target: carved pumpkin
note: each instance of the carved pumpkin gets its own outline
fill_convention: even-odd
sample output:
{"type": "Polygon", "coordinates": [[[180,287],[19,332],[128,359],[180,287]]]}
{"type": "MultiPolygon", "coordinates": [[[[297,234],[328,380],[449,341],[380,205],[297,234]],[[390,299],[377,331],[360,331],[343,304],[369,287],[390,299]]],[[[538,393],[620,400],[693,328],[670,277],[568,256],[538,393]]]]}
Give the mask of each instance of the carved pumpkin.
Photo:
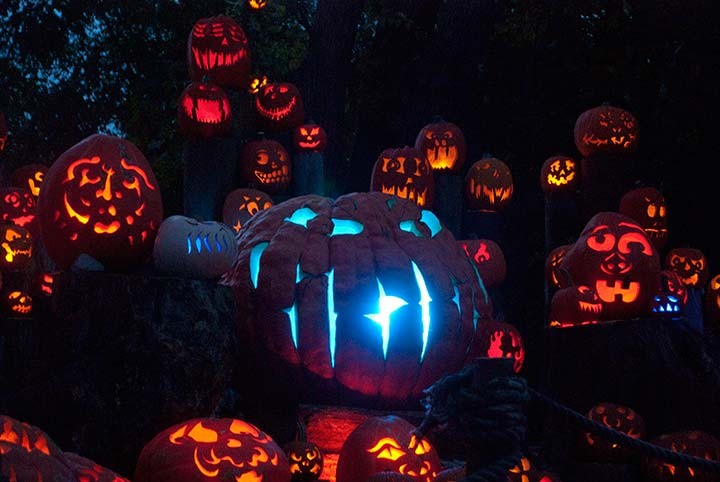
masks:
{"type": "Polygon", "coordinates": [[[637,147],[639,136],[638,124],[636,119],[629,111],[609,105],[604,105],[592,108],[584,112],[577,118],[574,130],[574,138],[577,149],[585,157],[589,157],[601,155],[627,155],[633,152],[637,147]]]}
{"type": "Polygon", "coordinates": [[[32,233],[36,231],[37,222],[36,218],[37,208],[37,204],[35,199],[28,189],[20,187],[4,187],[0,189],[0,222],[5,223],[10,223],[18,226],[28,228],[32,233]]]}
{"type": "Polygon", "coordinates": [[[327,135],[324,129],[319,125],[312,123],[308,123],[306,124],[301,124],[293,130],[293,146],[296,150],[301,151],[320,152],[324,150],[327,144],[327,135]]]}
{"type": "Polygon", "coordinates": [[[290,130],[302,124],[305,116],[303,99],[298,88],[293,83],[271,82],[266,85],[256,94],[254,102],[258,125],[261,131],[273,132],[290,130]]]}
{"type": "Polygon", "coordinates": [[[494,287],[498,286],[505,280],[507,271],[506,261],[502,250],[498,244],[494,241],[489,239],[479,239],[477,240],[466,240],[458,241],[466,255],[471,259],[478,271],[480,276],[486,287],[494,287]]]}
{"type": "Polygon", "coordinates": [[[687,303],[689,298],[688,288],[682,280],[676,271],[669,269],[662,269],[658,274],[655,291],[659,292],[664,290],[677,296],[684,307],[687,303]]]}
{"type": "MultiPolygon", "coordinates": [[[[646,433],[644,420],[636,411],[629,407],[609,402],[601,402],[592,407],[587,414],[587,418],[620,432],[635,439],[644,439],[646,433]]],[[[626,463],[631,461],[637,453],[632,449],[608,440],[601,435],[589,432],[582,432],[578,446],[585,458],[596,462],[613,463],[626,463]]]]}
{"type": "Polygon", "coordinates": [[[130,482],[130,481],[86,458],[71,452],[64,452],[64,458],[69,467],[73,470],[77,482],[130,482]]]}
{"type": "Polygon", "coordinates": [[[375,162],[372,173],[370,190],[392,195],[412,201],[421,207],[431,209],[434,201],[435,191],[435,183],[434,176],[429,163],[418,149],[406,146],[402,148],[390,148],[382,151],[375,162]]]}
{"type": "Polygon", "coordinates": [[[625,319],[648,314],[648,307],[660,266],[658,253],[644,231],[635,220],[616,212],[600,212],[593,216],[584,227],[578,239],[567,253],[560,265],[560,269],[566,271],[575,284],[588,286],[594,289],[602,302],[601,321],[625,319]]]}
{"type": "Polygon", "coordinates": [[[187,61],[189,72],[189,76],[192,81],[200,81],[206,76],[215,84],[221,87],[232,89],[243,89],[249,86],[251,67],[250,51],[247,38],[243,29],[232,17],[222,15],[212,17],[202,18],[196,21],[188,37],[187,54],[187,61]]]}
{"type": "Polygon", "coordinates": [[[284,192],[290,183],[292,167],[289,154],[285,148],[280,142],[269,139],[262,139],[247,142],[242,149],[240,155],[241,170],[244,180],[249,187],[259,189],[270,194],[274,194],[284,192]]]}
{"type": "Polygon", "coordinates": [[[224,201],[222,218],[224,224],[231,227],[237,233],[246,223],[250,218],[260,211],[265,210],[273,206],[273,202],[269,195],[262,191],[250,188],[239,188],[230,192],[224,201]]]}
{"type": "Polygon", "coordinates": [[[517,464],[509,469],[508,482],[534,482],[535,468],[527,457],[521,457],[517,464]]]}
{"type": "Polygon", "coordinates": [[[179,98],[177,109],[177,118],[180,134],[188,138],[208,138],[227,134],[232,126],[232,112],[229,98],[222,88],[207,82],[193,82],[186,86],[179,98]]]}
{"type": "MultiPolygon", "coordinates": [[[[461,368],[478,319],[488,318],[491,307],[481,280],[451,234],[431,211],[419,209],[414,203],[377,192],[347,194],[335,199],[314,195],[297,196],[269,208],[237,234],[238,255],[233,269],[220,282],[233,287],[237,301],[241,336],[254,340],[249,344],[258,350],[261,367],[269,370],[266,353],[299,370],[306,380],[322,379],[328,391],[354,396],[365,405],[415,406],[424,389],[440,377],[461,368]]],[[[317,399],[328,394],[305,383],[298,382],[302,398],[317,399]]]]}
{"type": "Polygon", "coordinates": [[[398,472],[405,475],[410,475],[417,482],[431,482],[441,469],[440,459],[435,449],[427,439],[419,439],[412,433],[416,428],[405,419],[395,415],[369,417],[354,429],[344,442],[339,456],[336,477],[336,482],[365,482],[371,475],[384,471],[398,472]]]}
{"type": "Polygon", "coordinates": [[[44,296],[51,296],[54,291],[54,284],[56,276],[56,273],[48,272],[44,272],[39,275],[38,282],[38,287],[37,291],[44,296]]]}
{"type": "Polygon", "coordinates": [[[547,255],[544,268],[545,279],[549,287],[556,289],[566,286],[568,281],[565,275],[560,271],[560,267],[562,260],[573,244],[565,244],[553,248],[547,255]]]}
{"type": "Polygon", "coordinates": [[[704,310],[705,324],[717,326],[720,325],[720,273],[711,278],[707,285],[704,300],[704,310]]]}
{"type": "Polygon", "coordinates": [[[580,183],[579,164],[575,159],[567,156],[558,155],[552,156],[545,160],[540,171],[540,185],[544,193],[548,194],[556,192],[572,192],[576,191],[580,183]]]}
{"type": "Polygon", "coordinates": [[[4,271],[22,270],[31,264],[32,260],[33,244],[33,238],[29,230],[12,224],[0,225],[0,261],[0,268],[4,271]]]}
{"type": "Polygon", "coordinates": [[[159,187],[151,167],[142,152],[132,143],[122,138],[103,134],[93,134],[66,151],[51,165],[45,178],[38,202],[38,210],[42,232],[48,254],[61,269],[68,269],[79,255],[85,253],[102,263],[108,270],[129,270],[150,259],[156,232],[162,219],[163,207],[159,187]]]}
{"type": "Polygon", "coordinates": [[[676,318],[681,315],[688,300],[688,293],[687,288],[677,273],[671,270],[666,269],[660,271],[658,274],[653,296],[650,303],[650,312],[654,315],[667,318],[676,318]]]}
{"type": "Polygon", "coordinates": [[[501,160],[491,157],[486,157],[472,164],[465,177],[465,197],[468,209],[493,212],[500,212],[508,205],[512,198],[514,186],[512,174],[508,166],[501,160]]]}
{"type": "Polygon", "coordinates": [[[195,219],[180,215],[174,215],[165,219],[161,224],[156,236],[153,252],[153,261],[156,268],[165,273],[204,279],[214,278],[220,276],[231,268],[235,257],[235,238],[233,230],[222,223],[213,221],[201,222],[195,219]]]}
{"type": "Polygon", "coordinates": [[[4,113],[0,111],[0,155],[4,150],[8,136],[8,130],[6,121],[4,113]]]}
{"type": "MultiPolygon", "coordinates": [[[[697,430],[675,432],[662,435],[651,440],[651,443],[673,451],[683,453],[708,460],[720,461],[720,440],[710,434],[697,430]]],[[[689,466],[675,465],[659,459],[645,458],[642,468],[646,479],[656,482],[717,482],[719,478],[717,472],[712,472],[689,466]]]]}
{"type": "Polygon", "coordinates": [[[251,423],[239,419],[227,418],[207,418],[191,419],[168,428],[159,433],[143,447],[138,459],[133,480],[135,482],[209,482],[233,480],[243,482],[290,482],[290,472],[287,457],[274,439],[251,423]]]}
{"type": "Polygon", "coordinates": [[[14,290],[7,293],[5,298],[6,310],[12,316],[26,316],[30,314],[32,310],[32,297],[27,293],[18,290],[14,290]]]}
{"type": "Polygon", "coordinates": [[[594,289],[585,285],[578,285],[558,289],[552,296],[548,317],[548,325],[551,327],[563,328],[599,324],[602,310],[602,304],[600,299],[594,289]]]}
{"type": "Polygon", "coordinates": [[[513,366],[515,373],[521,372],[525,357],[525,349],[522,337],[517,328],[511,324],[506,322],[492,319],[486,319],[478,324],[477,334],[469,350],[468,360],[472,360],[478,357],[489,358],[510,358],[514,360],[513,366]]]}
{"type": "Polygon", "coordinates": [[[438,118],[431,123],[424,126],[417,135],[414,147],[420,151],[430,164],[433,171],[443,172],[460,173],[466,158],[466,142],[462,130],[456,125],[438,118]]]}
{"type": "Polygon", "coordinates": [[[248,6],[249,6],[251,10],[259,10],[264,9],[267,5],[267,0],[248,0],[248,6]]]}
{"type": "Polygon", "coordinates": [[[256,94],[268,84],[268,79],[266,75],[256,75],[252,77],[250,83],[248,87],[248,92],[253,95],[256,94]]]}
{"type": "Polygon", "coordinates": [[[703,252],[697,248],[685,247],[678,247],[669,250],[665,257],[664,264],[665,268],[675,271],[686,286],[692,288],[702,288],[707,284],[709,276],[709,269],[707,260],[703,252]]]}
{"type": "Polygon", "coordinates": [[[16,187],[27,189],[30,194],[37,199],[44,177],[47,172],[48,168],[46,165],[37,163],[32,163],[20,167],[14,170],[11,176],[11,184],[16,187]]]}
{"type": "Polygon", "coordinates": [[[291,477],[291,482],[307,482],[319,479],[323,469],[323,455],[319,447],[315,444],[306,440],[294,440],[286,444],[283,448],[288,459],[291,477]]]}
{"type": "Polygon", "coordinates": [[[633,189],[624,194],[621,198],[619,212],[636,220],[640,226],[644,229],[648,236],[655,246],[659,253],[663,251],[668,238],[668,222],[665,198],[659,190],[653,187],[643,187],[633,189]]]}

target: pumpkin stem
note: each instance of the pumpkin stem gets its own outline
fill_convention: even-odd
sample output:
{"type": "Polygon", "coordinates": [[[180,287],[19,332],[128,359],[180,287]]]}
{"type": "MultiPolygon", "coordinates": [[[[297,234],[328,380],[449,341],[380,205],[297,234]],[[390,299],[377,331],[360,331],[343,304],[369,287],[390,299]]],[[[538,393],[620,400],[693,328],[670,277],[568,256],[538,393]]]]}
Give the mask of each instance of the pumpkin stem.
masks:
{"type": "Polygon", "coordinates": [[[307,433],[306,426],[302,418],[303,417],[298,417],[296,422],[295,441],[303,442],[307,442],[307,433]]]}

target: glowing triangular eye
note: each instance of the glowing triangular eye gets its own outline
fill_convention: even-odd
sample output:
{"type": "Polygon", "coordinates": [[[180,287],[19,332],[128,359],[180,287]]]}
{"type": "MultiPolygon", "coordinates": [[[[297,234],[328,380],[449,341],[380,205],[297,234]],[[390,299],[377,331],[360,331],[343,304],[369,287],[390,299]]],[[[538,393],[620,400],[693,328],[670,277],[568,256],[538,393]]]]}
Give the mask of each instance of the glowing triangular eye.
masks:
{"type": "Polygon", "coordinates": [[[401,449],[399,444],[394,439],[389,437],[385,437],[378,441],[372,448],[368,449],[368,452],[372,453],[376,453],[376,458],[381,459],[396,460],[407,453],[401,449]]]}
{"type": "Polygon", "coordinates": [[[304,136],[305,136],[309,135],[307,129],[303,128],[305,127],[300,127],[300,134],[304,136]]]}
{"type": "Polygon", "coordinates": [[[317,127],[311,128],[310,135],[318,135],[319,133],[319,128],[317,127]]]}

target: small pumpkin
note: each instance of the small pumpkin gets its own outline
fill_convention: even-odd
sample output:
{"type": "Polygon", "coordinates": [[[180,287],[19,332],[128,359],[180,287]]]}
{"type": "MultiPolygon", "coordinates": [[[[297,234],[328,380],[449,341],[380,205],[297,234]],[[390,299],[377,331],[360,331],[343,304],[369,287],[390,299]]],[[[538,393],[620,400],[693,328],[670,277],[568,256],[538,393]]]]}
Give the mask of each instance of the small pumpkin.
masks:
{"type": "Polygon", "coordinates": [[[323,470],[323,466],[324,456],[318,445],[308,440],[306,430],[304,423],[301,420],[298,424],[298,429],[295,439],[285,444],[283,449],[288,459],[292,482],[309,482],[319,479],[323,470]]]}
{"type": "Polygon", "coordinates": [[[247,188],[239,188],[232,191],[227,195],[223,205],[222,218],[224,224],[231,227],[237,233],[247,222],[254,215],[273,206],[272,198],[266,193],[257,189],[247,188]]]}
{"type": "Polygon", "coordinates": [[[468,359],[471,360],[478,357],[489,358],[508,358],[513,359],[513,368],[515,373],[519,373],[523,367],[525,356],[525,349],[523,339],[518,329],[513,325],[507,322],[493,319],[479,320],[476,335],[469,349],[468,359]]]}
{"type": "Polygon", "coordinates": [[[263,88],[268,84],[268,79],[266,75],[262,75],[258,74],[251,77],[251,81],[248,87],[248,92],[254,95],[258,93],[263,88]]]}
{"type": "Polygon", "coordinates": [[[4,271],[17,271],[22,270],[30,265],[32,261],[33,247],[33,237],[29,230],[22,227],[11,224],[0,225],[0,269],[4,271]]]}
{"type": "Polygon", "coordinates": [[[568,281],[565,274],[560,271],[560,266],[563,259],[567,252],[574,245],[571,243],[557,246],[549,252],[546,258],[544,269],[545,279],[549,287],[553,289],[557,289],[565,286],[568,281]]]}
{"type": "Polygon", "coordinates": [[[635,188],[625,193],[620,200],[619,212],[636,220],[640,226],[644,229],[648,236],[655,246],[659,253],[663,251],[669,236],[668,225],[667,207],[665,199],[661,191],[654,187],[647,186],[635,188]]]}
{"type": "Polygon", "coordinates": [[[285,191],[291,182],[292,168],[290,157],[286,149],[280,142],[270,139],[260,139],[247,142],[243,147],[240,154],[240,168],[244,180],[249,187],[271,194],[281,193],[285,191]]]}
{"type": "Polygon", "coordinates": [[[682,314],[689,297],[687,288],[677,273],[671,270],[666,269],[659,272],[653,296],[650,303],[650,312],[654,315],[667,318],[677,318],[682,314]]]}
{"type": "Polygon", "coordinates": [[[247,3],[250,9],[256,11],[264,9],[267,5],[267,0],[248,0],[248,2],[247,3]]]}
{"type": "Polygon", "coordinates": [[[675,271],[686,286],[690,288],[702,288],[708,283],[709,273],[708,261],[704,254],[700,249],[691,247],[677,247],[669,250],[665,257],[664,264],[664,268],[675,271]]]}
{"type": "Polygon", "coordinates": [[[490,239],[478,239],[476,240],[464,240],[458,241],[464,252],[476,267],[483,282],[487,288],[499,286],[505,280],[507,272],[507,266],[504,254],[499,245],[494,241],[490,239]]]}
{"type": "Polygon", "coordinates": [[[435,179],[429,163],[419,150],[413,147],[406,146],[401,148],[389,148],[382,151],[376,160],[372,170],[370,190],[392,195],[412,201],[420,207],[431,209],[434,201],[435,193],[435,179]]]}
{"type": "Polygon", "coordinates": [[[299,151],[320,152],[324,150],[327,145],[327,134],[323,127],[314,123],[308,123],[297,126],[293,131],[293,147],[299,151]]]}
{"type": "MultiPolygon", "coordinates": [[[[720,440],[708,433],[698,430],[686,430],[661,435],[651,440],[651,443],[676,452],[683,453],[708,460],[720,461],[720,440]]],[[[658,459],[646,457],[642,466],[642,470],[647,480],[651,480],[655,482],[718,482],[718,473],[704,470],[691,466],[677,465],[658,459]]]]}
{"type": "Polygon", "coordinates": [[[296,85],[286,82],[270,82],[259,90],[255,97],[254,103],[258,126],[262,131],[273,132],[291,130],[303,123],[305,114],[302,95],[296,85]]]}
{"type": "Polygon", "coordinates": [[[12,290],[5,294],[5,301],[6,311],[12,316],[27,316],[32,312],[33,304],[32,297],[26,292],[18,290],[12,290]]]}
{"type": "Polygon", "coordinates": [[[514,187],[512,174],[507,164],[502,160],[492,157],[486,157],[473,163],[466,174],[465,181],[465,197],[468,208],[472,210],[495,212],[500,212],[509,204],[512,198],[514,187]]]}
{"type": "Polygon", "coordinates": [[[419,132],[415,141],[414,147],[420,151],[430,164],[432,170],[439,172],[460,173],[465,162],[467,149],[464,135],[461,129],[455,124],[444,120],[439,116],[434,121],[424,126],[419,132]]]}
{"type": "Polygon", "coordinates": [[[41,186],[48,169],[48,166],[38,163],[30,163],[15,169],[11,176],[11,184],[16,187],[20,187],[28,190],[33,197],[38,198],[41,186]]]}
{"type": "Polygon", "coordinates": [[[222,136],[228,133],[232,126],[232,111],[229,98],[224,90],[220,87],[207,82],[190,82],[182,92],[179,98],[177,108],[177,118],[180,134],[185,137],[198,139],[222,136]]]}
{"type": "Polygon", "coordinates": [[[37,222],[36,218],[37,208],[37,203],[35,198],[28,189],[21,187],[4,187],[0,189],[0,222],[5,223],[9,223],[29,229],[31,232],[35,230],[37,222]]]}
{"type": "Polygon", "coordinates": [[[556,155],[548,158],[544,161],[540,171],[540,186],[544,193],[547,194],[558,192],[575,192],[580,184],[579,163],[571,157],[562,155],[556,155]]]}
{"type": "Polygon", "coordinates": [[[557,290],[552,296],[550,306],[548,317],[548,326],[552,327],[563,328],[599,324],[603,306],[600,299],[594,289],[585,285],[579,285],[577,286],[568,286],[557,290]]]}
{"type": "Polygon", "coordinates": [[[578,116],[574,129],[574,141],[579,152],[585,157],[589,157],[601,155],[628,155],[635,151],[638,145],[639,135],[638,122],[632,113],[624,109],[609,105],[603,105],[586,110],[578,116]]]}
{"type": "MultiPolygon", "coordinates": [[[[644,419],[634,410],[627,406],[609,402],[600,402],[593,406],[587,413],[587,418],[635,439],[645,439],[646,432],[644,419]]],[[[593,461],[605,463],[629,463],[637,453],[630,448],[610,441],[599,434],[588,432],[583,432],[579,444],[585,458],[593,461]]]]}

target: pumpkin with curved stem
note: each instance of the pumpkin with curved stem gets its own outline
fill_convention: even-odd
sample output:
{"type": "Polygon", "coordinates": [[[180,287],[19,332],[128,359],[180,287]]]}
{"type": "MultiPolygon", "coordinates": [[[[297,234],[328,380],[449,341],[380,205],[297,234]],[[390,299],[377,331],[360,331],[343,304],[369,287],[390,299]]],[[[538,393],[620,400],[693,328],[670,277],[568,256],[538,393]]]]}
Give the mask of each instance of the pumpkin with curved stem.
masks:
{"type": "Polygon", "coordinates": [[[231,227],[237,233],[246,223],[250,218],[259,212],[267,209],[273,206],[272,198],[266,193],[257,189],[247,188],[239,188],[230,192],[225,199],[222,213],[223,223],[231,227]]]}
{"type": "Polygon", "coordinates": [[[119,137],[95,133],[68,149],[52,164],[45,178],[38,202],[38,210],[44,243],[49,255],[61,269],[68,269],[80,254],[90,255],[108,269],[127,271],[149,260],[157,230],[162,219],[163,206],[159,186],[151,167],[144,155],[133,143],[119,137]]]}
{"type": "Polygon", "coordinates": [[[271,82],[261,88],[255,97],[254,104],[258,125],[263,131],[272,132],[290,130],[302,124],[305,113],[302,95],[299,90],[294,84],[285,82],[271,82]]]}
{"type": "Polygon", "coordinates": [[[430,209],[433,205],[435,194],[435,183],[434,176],[429,163],[418,149],[406,146],[402,148],[389,148],[382,151],[375,162],[371,176],[371,183],[370,190],[392,195],[415,202],[418,206],[430,209]]]}
{"type": "Polygon", "coordinates": [[[259,189],[270,194],[274,194],[284,192],[290,184],[292,173],[292,166],[289,154],[285,148],[280,142],[270,139],[261,139],[248,142],[243,147],[240,154],[240,159],[242,176],[249,187],[259,189]]]}
{"type": "Polygon", "coordinates": [[[669,250],[665,256],[664,265],[665,268],[675,271],[686,286],[693,288],[702,288],[707,284],[709,276],[709,269],[707,260],[704,254],[700,249],[689,247],[677,247],[669,250]]]}
{"type": "Polygon", "coordinates": [[[465,177],[465,197],[468,208],[472,210],[495,212],[500,212],[508,205],[512,198],[514,187],[512,174],[505,161],[492,157],[486,157],[472,164],[465,177]]]}
{"type": "Polygon", "coordinates": [[[251,68],[250,50],[248,44],[248,40],[243,29],[237,21],[231,17],[224,15],[219,15],[214,17],[202,18],[196,21],[188,37],[187,48],[187,61],[190,79],[194,81],[200,81],[206,76],[214,83],[224,88],[243,89],[249,85],[251,68]]]}
{"type": "Polygon", "coordinates": [[[296,436],[295,439],[285,444],[283,449],[288,458],[292,482],[307,482],[319,479],[323,470],[323,466],[324,456],[319,446],[314,443],[307,440],[307,434],[304,422],[298,420],[296,436]]]}
{"type": "Polygon", "coordinates": [[[133,482],[210,482],[220,480],[232,480],[246,482],[290,482],[289,464],[286,455],[274,439],[256,426],[241,419],[204,417],[191,419],[174,425],[158,433],[143,448],[137,460],[133,482]]]}
{"type": "Polygon", "coordinates": [[[585,157],[591,157],[601,155],[629,155],[637,148],[639,137],[638,123],[633,114],[624,109],[609,105],[603,105],[586,110],[578,116],[574,129],[574,138],[577,149],[585,157]]]}
{"type": "Polygon", "coordinates": [[[585,285],[578,285],[558,289],[552,297],[548,317],[548,326],[552,327],[563,328],[599,324],[602,310],[602,304],[600,299],[594,289],[585,285]]]}
{"type": "MultiPolygon", "coordinates": [[[[587,414],[587,418],[635,439],[644,439],[646,434],[645,423],[643,419],[636,411],[629,407],[611,402],[602,402],[591,407],[587,414]]],[[[632,449],[611,441],[599,434],[588,432],[583,432],[580,438],[579,447],[587,459],[599,462],[628,463],[636,454],[632,449]]]]}
{"type": "Polygon", "coordinates": [[[179,98],[177,109],[177,118],[180,134],[188,138],[208,138],[227,134],[232,126],[232,112],[229,98],[222,88],[207,82],[192,82],[186,86],[179,98]]]}
{"type": "Polygon", "coordinates": [[[664,197],[658,189],[653,187],[638,187],[627,192],[622,196],[620,203],[619,212],[636,220],[645,231],[659,252],[663,250],[668,239],[668,222],[666,202],[664,197]]]}
{"type": "Polygon", "coordinates": [[[36,163],[32,163],[16,168],[11,175],[11,184],[16,187],[20,187],[28,190],[33,197],[38,198],[41,186],[48,169],[47,165],[36,163]]]}
{"type": "Polygon", "coordinates": [[[327,134],[321,126],[311,122],[297,126],[293,131],[293,146],[296,150],[301,151],[320,152],[324,150],[327,144],[327,134]]]}
{"type": "MultiPolygon", "coordinates": [[[[720,441],[714,436],[701,430],[687,430],[664,434],[654,438],[650,442],[663,448],[709,460],[720,461],[720,441]]],[[[659,482],[716,482],[718,478],[716,473],[691,466],[677,465],[662,460],[646,457],[642,466],[642,470],[647,480],[659,482]]]]}
{"type": "Polygon", "coordinates": [[[506,279],[507,267],[503,251],[495,241],[488,239],[478,239],[476,240],[463,240],[459,241],[460,245],[467,256],[471,259],[478,271],[486,287],[493,287],[498,286],[506,279]]]}
{"type": "Polygon", "coordinates": [[[548,158],[544,161],[540,171],[540,182],[541,188],[545,194],[560,192],[574,192],[578,187],[580,182],[579,169],[579,163],[574,159],[570,157],[561,155],[556,155],[548,158]]]}
{"type": "Polygon", "coordinates": [[[443,172],[460,173],[466,159],[466,143],[463,132],[456,124],[445,121],[439,116],[433,122],[426,125],[420,130],[416,138],[414,147],[420,151],[430,164],[433,171],[443,172]]]}
{"type": "Polygon", "coordinates": [[[32,261],[33,245],[33,237],[29,230],[12,224],[0,225],[0,268],[4,271],[21,270],[30,265],[32,261]]]}

